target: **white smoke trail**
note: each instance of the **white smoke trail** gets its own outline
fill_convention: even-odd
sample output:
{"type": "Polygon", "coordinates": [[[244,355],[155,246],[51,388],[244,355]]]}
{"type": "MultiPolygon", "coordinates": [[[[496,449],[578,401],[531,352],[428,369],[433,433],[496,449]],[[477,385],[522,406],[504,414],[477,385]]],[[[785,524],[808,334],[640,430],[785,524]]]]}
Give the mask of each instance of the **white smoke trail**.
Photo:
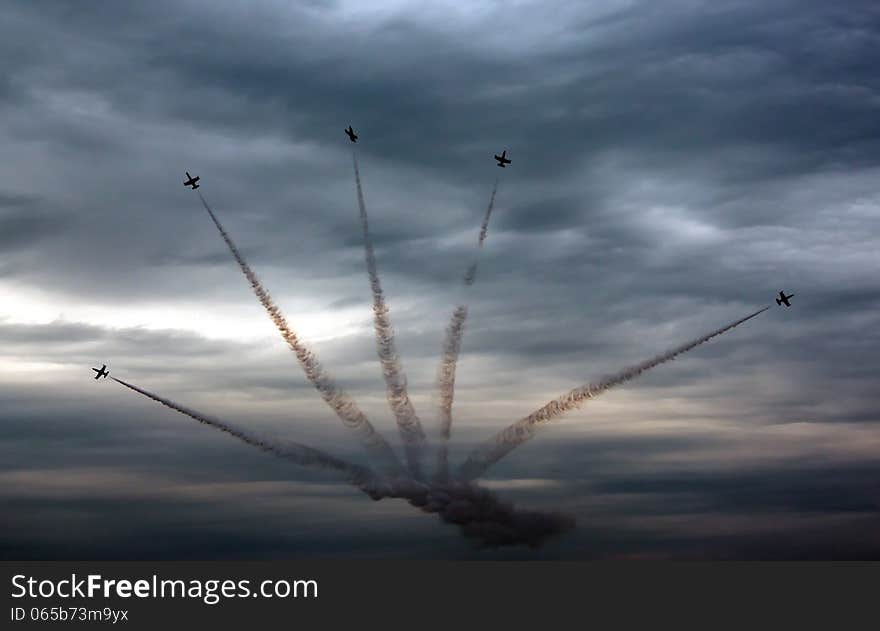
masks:
{"type": "MultiPolygon", "coordinates": [[[[468,309],[466,305],[460,304],[454,310],[447,327],[442,345],[441,360],[437,370],[436,387],[439,396],[438,407],[441,440],[437,454],[437,478],[442,481],[448,480],[448,442],[450,438],[453,419],[452,414],[457,363],[460,353],[468,309]]],[[[481,251],[488,234],[489,223],[494,206],[499,180],[496,179],[480,229],[477,248],[481,251]]],[[[463,284],[468,287],[474,284],[479,258],[468,267],[463,279],[463,284]]]]}
{"type": "Polygon", "coordinates": [[[376,335],[377,350],[385,381],[387,399],[396,419],[406,452],[408,466],[411,473],[417,478],[421,478],[421,453],[425,443],[425,434],[407,392],[407,383],[395,345],[395,337],[379,278],[373,245],[369,230],[368,220],[356,155],[352,152],[353,164],[356,181],[358,203],[364,242],[366,264],[373,298],[374,327],[376,335]]]}
{"type": "Polygon", "coordinates": [[[171,409],[181,413],[201,423],[214,427],[242,441],[263,451],[293,462],[301,466],[333,471],[342,474],[347,481],[368,493],[372,493],[374,488],[380,485],[372,471],[365,467],[349,463],[312,447],[289,441],[282,443],[267,440],[223,421],[203,414],[117,378],[111,377],[114,381],[155,401],[171,409]]]}
{"type": "Polygon", "coordinates": [[[390,446],[374,428],[366,416],[343,390],[337,386],[320,364],[317,358],[299,338],[290,326],[280,309],[274,302],[246,261],[200,192],[199,198],[251,286],[258,299],[290,348],[296,355],[308,379],[318,391],[324,400],[335,412],[347,428],[352,431],[377,465],[381,466],[386,474],[396,477],[402,475],[402,469],[398,460],[390,446]]]}
{"type": "Polygon", "coordinates": [[[648,370],[669,361],[726,332],[755,317],[770,308],[766,307],[710,333],[637,365],[625,369],[594,384],[588,384],[572,390],[548,403],[532,413],[509,426],[494,437],[475,449],[459,469],[460,479],[471,480],[482,476],[488,468],[497,462],[508,453],[533,437],[537,427],[558,417],[582,405],[586,400],[594,398],[616,386],[628,382],[648,370]]]}

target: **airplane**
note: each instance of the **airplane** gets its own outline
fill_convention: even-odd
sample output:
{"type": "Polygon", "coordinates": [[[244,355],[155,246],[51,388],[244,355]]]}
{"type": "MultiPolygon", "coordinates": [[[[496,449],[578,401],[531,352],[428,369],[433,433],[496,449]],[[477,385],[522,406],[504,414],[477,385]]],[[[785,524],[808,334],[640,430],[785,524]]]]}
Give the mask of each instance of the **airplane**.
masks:
{"type": "Polygon", "coordinates": [[[200,185],[196,183],[201,179],[197,175],[194,179],[187,171],[186,174],[188,179],[184,182],[184,186],[191,186],[193,190],[198,189],[200,185]]]}
{"type": "Polygon", "coordinates": [[[511,160],[506,158],[506,150],[504,150],[500,156],[496,154],[494,157],[498,162],[498,167],[504,168],[506,164],[511,164],[511,160]]]}
{"type": "Polygon", "coordinates": [[[105,363],[100,369],[96,368],[92,368],[93,371],[97,373],[95,377],[95,381],[102,377],[106,378],[109,374],[109,370],[106,370],[107,367],[105,363]]]}
{"type": "Polygon", "coordinates": [[[789,295],[785,295],[783,291],[780,291],[779,294],[780,298],[776,298],[777,305],[782,306],[783,304],[787,307],[791,306],[789,299],[795,295],[793,294],[789,295]]]}
{"type": "Polygon", "coordinates": [[[351,142],[355,143],[358,139],[358,135],[354,133],[354,132],[350,124],[349,126],[345,131],[344,129],[345,132],[348,136],[351,142]]]}

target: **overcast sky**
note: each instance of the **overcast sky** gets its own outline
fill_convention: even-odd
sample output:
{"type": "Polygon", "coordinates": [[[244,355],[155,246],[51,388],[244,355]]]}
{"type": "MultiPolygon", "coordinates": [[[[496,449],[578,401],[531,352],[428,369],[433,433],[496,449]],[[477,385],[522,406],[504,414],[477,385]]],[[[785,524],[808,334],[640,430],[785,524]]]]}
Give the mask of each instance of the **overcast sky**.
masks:
{"type": "Polygon", "coordinates": [[[7,558],[274,558],[338,556],[476,558],[880,558],[880,315],[880,177],[880,9],[874,1],[643,1],[237,2],[6,2],[0,27],[0,477],[0,556],[7,558]],[[432,387],[444,328],[457,302],[471,306],[457,379],[453,458],[554,396],[694,338],[769,304],[772,310],[571,413],[493,468],[484,483],[525,510],[565,510],[579,526],[538,550],[480,551],[454,529],[396,499],[375,503],[329,476],[283,463],[91,374],[89,367],[108,363],[113,375],[258,432],[300,441],[361,462],[363,455],[311,386],[255,298],[193,192],[180,185],[188,171],[294,326],[395,447],[400,447],[376,356],[349,144],[342,130],[350,123],[361,137],[356,146],[379,266],[414,404],[431,439],[437,427],[432,387]],[[495,179],[500,185],[476,283],[467,293],[460,286],[495,179]],[[772,301],[781,288],[796,295],[789,310],[772,301]],[[504,148],[514,163],[502,172],[491,157],[504,148]]]}

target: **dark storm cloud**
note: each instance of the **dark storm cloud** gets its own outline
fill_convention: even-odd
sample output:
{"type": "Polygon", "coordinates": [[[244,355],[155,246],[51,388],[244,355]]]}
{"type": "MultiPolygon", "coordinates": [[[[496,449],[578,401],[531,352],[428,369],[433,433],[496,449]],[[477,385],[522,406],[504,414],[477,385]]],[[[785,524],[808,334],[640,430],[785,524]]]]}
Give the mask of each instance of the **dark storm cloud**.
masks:
{"type": "MultiPolygon", "coordinates": [[[[121,115],[181,121],[238,136],[263,133],[327,144],[329,131],[355,113],[378,118],[382,127],[372,131],[368,152],[413,164],[415,155],[399,134],[424,134],[425,138],[443,137],[424,158],[447,176],[472,182],[471,162],[461,163],[461,145],[476,145],[475,138],[490,140],[493,126],[526,147],[524,172],[542,176],[611,153],[624,161],[666,171],[683,162],[698,178],[715,180],[709,191],[687,193],[690,204],[742,193],[742,181],[732,193],[726,180],[732,174],[725,152],[741,150],[784,164],[803,152],[799,142],[816,142],[818,125],[839,132],[841,116],[819,116],[814,105],[802,106],[802,95],[832,78],[817,59],[818,68],[802,64],[803,25],[832,29],[822,40],[851,72],[847,85],[869,86],[874,74],[860,74],[865,33],[848,44],[838,41],[854,22],[825,9],[794,13],[787,7],[759,11],[747,4],[721,11],[673,5],[660,10],[626,12],[594,22],[574,19],[573,35],[583,34],[579,44],[562,51],[546,42],[530,43],[521,52],[514,46],[504,55],[478,54],[404,15],[361,34],[349,23],[340,29],[314,11],[301,11],[281,26],[261,22],[260,38],[231,21],[236,12],[220,7],[207,19],[186,19],[198,7],[181,7],[166,14],[157,9],[115,8],[96,16],[64,14],[55,18],[74,21],[65,37],[96,40],[80,54],[88,59],[110,47],[116,54],[103,65],[118,65],[105,76],[75,57],[59,82],[81,84],[109,100],[121,115]],[[752,112],[742,104],[762,97],[755,84],[770,90],[791,65],[800,69],[788,79],[803,88],[770,109],[757,102],[752,112]],[[780,140],[761,132],[758,142],[732,127],[724,112],[740,125],[770,129],[780,140]],[[818,120],[795,131],[792,114],[804,109],[818,120]],[[550,66],[566,80],[534,80],[550,66]],[[146,19],[163,25],[148,34],[137,26],[146,19]],[[390,110],[409,100],[419,99],[405,115],[390,110]],[[634,104],[658,109],[653,116],[620,105],[634,104]],[[510,99],[490,95],[526,85],[510,99]],[[401,61],[393,52],[412,47],[408,62],[401,61]],[[782,59],[780,68],[762,59],[771,52],[782,59]],[[632,30],[639,46],[615,35],[632,30]],[[540,114],[555,108],[563,109],[548,122],[540,114]],[[117,81],[120,72],[148,82],[117,81]],[[215,120],[212,109],[219,107],[228,115],[215,120]],[[425,56],[430,58],[431,73],[421,71],[425,56]],[[711,147],[715,160],[698,158],[711,147]],[[161,87],[161,100],[146,95],[161,87]],[[781,124],[760,123],[763,115],[781,124]],[[590,115],[577,112],[588,104],[590,115]]],[[[614,202],[601,196],[610,186],[589,187],[590,203],[574,195],[549,197],[520,184],[509,197],[533,197],[528,207],[513,203],[509,219],[500,213],[499,226],[535,233],[534,225],[578,227],[578,216],[595,219],[595,213],[614,202]]],[[[376,235],[378,245],[426,235],[411,213],[406,222],[388,225],[376,235]]],[[[598,250],[606,261],[611,247],[625,253],[645,237],[617,229],[598,250]]],[[[871,109],[871,97],[845,94],[844,103],[871,109]]],[[[382,267],[430,271],[404,258],[382,267]]],[[[348,243],[357,243],[350,216],[344,213],[348,243]]],[[[872,138],[857,126],[847,132],[855,138],[872,138]]],[[[725,216],[742,217],[742,208],[732,208],[725,216]]],[[[845,116],[848,129],[859,121],[845,116]]],[[[405,247],[391,257],[407,257],[405,247]]]]}
{"type": "MultiPolygon", "coordinates": [[[[353,447],[335,430],[273,332],[237,330],[264,320],[193,194],[181,187],[183,170],[201,175],[206,198],[295,325],[338,315],[348,328],[313,344],[330,370],[391,438],[393,431],[369,334],[369,303],[344,126],[354,125],[378,261],[415,403],[426,411],[441,339],[495,177],[502,178],[477,287],[468,294],[469,320],[456,381],[455,440],[477,442],[564,390],[637,362],[768,303],[781,288],[795,293],[794,308],[780,309],[572,415],[499,468],[494,478],[550,477],[582,502],[580,534],[543,552],[548,557],[628,555],[792,556],[830,555],[837,517],[854,550],[877,556],[865,533],[877,523],[868,498],[876,462],[864,462],[878,418],[877,174],[880,169],[880,10],[863,0],[843,4],[786,2],[497,3],[472,12],[442,5],[348,8],[338,3],[103,3],[72,8],[66,3],[8,2],[0,32],[0,265],[1,305],[0,343],[8,441],[0,456],[6,472],[34,469],[69,442],[59,467],[136,467],[139,473],[236,481],[256,470],[283,477],[277,464],[257,465],[259,454],[223,464],[238,448],[97,387],[84,404],[76,381],[103,357],[120,376],[218,415],[311,440],[343,457],[353,447]],[[764,433],[781,432],[773,444],[793,458],[832,458],[844,474],[764,454],[764,433]],[[667,460],[685,453],[714,460],[705,481],[693,481],[667,460]],[[737,503],[759,516],[732,524],[730,538],[718,537],[713,515],[732,520],[737,503]],[[774,510],[789,517],[790,544],[763,529],[774,510]],[[161,460],[168,433],[192,432],[186,446],[161,460]],[[115,325],[100,318],[143,309],[142,326],[115,325]],[[743,429],[735,447],[708,432],[719,424],[743,429]],[[235,324],[214,324],[213,339],[195,325],[235,310],[235,324]],[[667,505],[652,534],[631,524],[667,505]],[[591,501],[631,497],[622,510],[604,512],[591,501]],[[503,172],[492,165],[491,154],[506,148],[514,163],[503,172]],[[761,452],[763,481],[746,470],[751,452],[761,452]],[[680,423],[682,429],[661,440],[650,432],[680,423]],[[184,313],[179,324],[147,315],[184,313]],[[659,470],[640,468],[643,453],[659,470]]],[[[267,509],[256,500],[243,532],[212,532],[206,543],[149,544],[130,555],[206,555],[306,553],[301,545],[258,524],[267,509]]],[[[469,555],[450,534],[428,526],[395,549],[375,530],[362,545],[383,554],[469,555]]],[[[92,498],[84,481],[76,503],[28,502],[19,533],[37,522],[113,512],[111,500],[92,498]]],[[[15,540],[21,555],[64,549],[52,535],[38,543],[15,540]]],[[[403,514],[383,507],[369,517],[414,533],[403,514]]],[[[191,517],[182,500],[162,496],[152,507],[191,517]]],[[[181,522],[146,522],[150,533],[180,533],[181,522]]],[[[231,517],[220,505],[200,506],[207,522],[231,517]]],[[[330,515],[362,509],[328,502],[330,515]]],[[[134,507],[124,523],[133,527],[144,515],[134,507]]],[[[544,510],[540,494],[515,491],[544,510]]],[[[360,540],[354,526],[336,539],[360,540]]],[[[124,542],[99,550],[109,557],[124,542]]]]}
{"type": "Polygon", "coordinates": [[[772,511],[877,513],[880,508],[880,498],[875,484],[869,481],[877,476],[876,466],[850,466],[845,469],[804,467],[795,471],[772,470],[710,475],[697,479],[684,473],[678,475],[660,476],[650,479],[617,479],[599,484],[596,490],[602,493],[693,494],[701,496],[703,503],[718,503],[711,509],[729,512],[745,512],[755,510],[772,511]]]}
{"type": "Polygon", "coordinates": [[[384,157],[412,161],[411,144],[422,136],[445,138],[426,158],[431,166],[450,169],[477,137],[529,149],[523,158],[526,169],[547,172],[555,165],[606,151],[645,150],[686,161],[696,161],[693,151],[711,147],[769,149],[787,154],[774,156],[783,167],[796,158],[809,168],[840,157],[837,152],[866,142],[876,165],[876,106],[871,93],[877,82],[870,59],[875,58],[877,15],[870,3],[851,3],[845,8],[789,2],[762,9],[749,2],[723,6],[677,3],[620,14],[615,20],[576,19],[565,30],[572,43],[564,49],[550,41],[511,43],[505,54],[480,53],[408,14],[360,28],[350,22],[334,23],[328,13],[295,8],[281,20],[260,22],[258,31],[242,29],[236,18],[258,21],[271,9],[260,4],[250,12],[219,5],[206,17],[196,4],[165,11],[160,5],[101,8],[99,13],[55,14],[47,28],[69,25],[68,39],[91,37],[97,42],[72,61],[64,80],[105,91],[119,106],[145,115],[187,117],[194,124],[214,124],[232,133],[279,132],[323,142],[340,121],[356,115],[372,138],[370,147],[384,157]],[[181,88],[173,99],[143,98],[143,85],[115,80],[114,72],[128,68],[149,82],[168,81],[181,88]],[[106,75],[75,63],[106,51],[105,47],[125,54],[102,60],[106,75]],[[147,33],[139,26],[145,19],[159,26],[147,33]],[[492,117],[476,114],[486,108],[492,117]]]}
{"type": "MultiPolygon", "coordinates": [[[[671,157],[672,145],[678,158],[690,161],[689,152],[727,143],[785,151],[783,164],[796,157],[808,168],[855,143],[877,137],[876,106],[870,95],[877,82],[868,59],[876,55],[876,14],[868,3],[834,10],[814,5],[804,10],[803,3],[787,3],[761,10],[746,3],[723,9],[682,3],[662,6],[621,20],[604,31],[602,25],[570,29],[581,43],[563,52],[528,46],[495,57],[456,47],[456,37],[444,38],[406,16],[366,34],[332,35],[322,56],[281,48],[283,33],[269,31],[265,46],[284,51],[275,55],[258,49],[254,68],[227,48],[225,54],[194,46],[179,67],[170,55],[157,61],[189,82],[199,80],[264,108],[268,91],[278,102],[269,106],[278,119],[285,118],[298,134],[330,128],[356,104],[381,156],[405,158],[404,149],[421,134],[443,136],[445,146],[428,159],[430,165],[448,168],[478,136],[530,150],[523,159],[525,170],[549,173],[558,163],[608,150],[637,149],[671,157]],[[492,98],[491,93],[526,86],[521,98],[492,98]],[[566,78],[560,82],[546,76],[549,67],[566,78]],[[468,116],[482,108],[491,109],[492,117],[468,116]],[[394,56],[406,50],[406,62],[394,56]],[[371,44],[382,41],[382,54],[371,44]],[[298,116],[282,117],[292,108],[298,116]],[[547,116],[556,107],[562,115],[547,116]],[[750,89],[761,83],[763,92],[750,89]]],[[[210,35],[238,40],[238,35],[217,30],[210,35]]]]}
{"type": "Polygon", "coordinates": [[[26,209],[35,205],[38,200],[38,198],[25,195],[9,194],[0,192],[0,209],[26,209]]]}
{"type": "Polygon", "coordinates": [[[37,196],[4,193],[0,190],[0,247],[5,252],[11,252],[36,245],[40,241],[56,235],[69,227],[71,223],[70,218],[61,216],[45,208],[37,196]]]}

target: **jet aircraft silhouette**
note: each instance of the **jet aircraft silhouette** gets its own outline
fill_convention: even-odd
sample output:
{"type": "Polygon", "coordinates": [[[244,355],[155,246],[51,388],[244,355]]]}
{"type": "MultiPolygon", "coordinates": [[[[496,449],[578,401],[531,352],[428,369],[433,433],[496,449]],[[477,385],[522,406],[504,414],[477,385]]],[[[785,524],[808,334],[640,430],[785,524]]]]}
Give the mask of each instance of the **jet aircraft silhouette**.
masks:
{"type": "Polygon", "coordinates": [[[188,179],[184,182],[184,186],[191,186],[193,191],[201,186],[197,183],[200,179],[199,175],[193,178],[187,171],[186,174],[188,179]]]}
{"type": "Polygon", "coordinates": [[[795,294],[787,295],[783,291],[779,291],[779,296],[776,300],[777,305],[782,306],[783,304],[787,307],[791,306],[789,299],[793,297],[795,294]]]}

